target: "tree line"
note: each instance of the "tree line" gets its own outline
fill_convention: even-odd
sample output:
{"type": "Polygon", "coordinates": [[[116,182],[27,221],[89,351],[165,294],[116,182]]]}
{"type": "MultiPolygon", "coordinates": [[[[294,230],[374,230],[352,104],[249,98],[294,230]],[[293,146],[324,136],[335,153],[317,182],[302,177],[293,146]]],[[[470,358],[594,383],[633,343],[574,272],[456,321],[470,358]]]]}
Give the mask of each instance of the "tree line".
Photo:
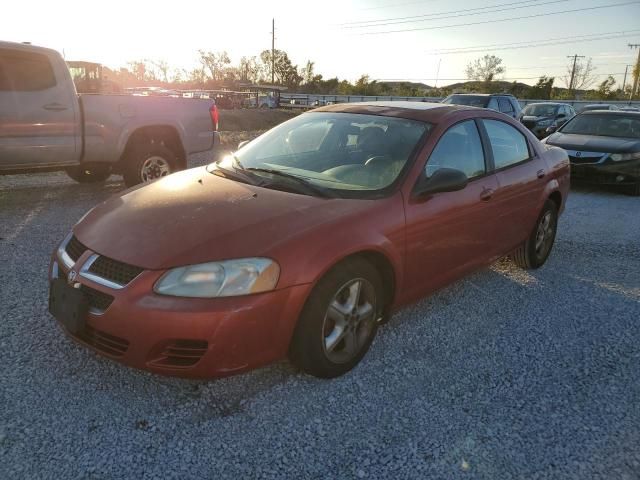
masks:
{"type": "Polygon", "coordinates": [[[109,78],[124,87],[154,85],[178,89],[241,89],[245,84],[271,83],[272,75],[275,84],[300,93],[349,95],[398,96],[443,96],[456,92],[498,93],[507,92],[523,98],[552,99],[568,99],[576,96],[587,99],[614,99],[627,97],[631,87],[631,81],[625,93],[611,75],[593,88],[597,78],[592,60],[580,61],[571,75],[572,64],[568,64],[568,74],[560,78],[541,76],[536,84],[532,86],[517,82],[508,82],[500,79],[507,71],[502,59],[493,55],[486,55],[469,63],[465,70],[468,81],[438,88],[423,83],[378,81],[363,73],[354,83],[337,77],[327,78],[315,71],[315,63],[309,59],[302,67],[294,64],[284,50],[272,50],[264,50],[258,56],[242,57],[236,64],[232,63],[229,54],[225,51],[198,50],[198,65],[190,70],[174,68],[165,61],[145,59],[129,62],[126,67],[119,70],[108,70],[109,78]],[[564,81],[564,87],[557,84],[564,81]]]}

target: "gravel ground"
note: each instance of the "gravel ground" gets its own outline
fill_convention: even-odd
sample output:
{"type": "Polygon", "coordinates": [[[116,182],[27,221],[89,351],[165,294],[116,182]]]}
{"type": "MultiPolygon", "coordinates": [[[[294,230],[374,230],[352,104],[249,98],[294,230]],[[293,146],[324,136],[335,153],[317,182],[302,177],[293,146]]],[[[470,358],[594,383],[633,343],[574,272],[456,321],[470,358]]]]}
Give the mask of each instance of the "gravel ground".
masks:
{"type": "MultiPolygon", "coordinates": [[[[199,382],[159,377],[130,369],[100,357],[68,340],[47,313],[47,268],[50,251],[87,209],[124,187],[115,176],[104,186],[77,185],[60,173],[0,177],[0,343],[3,364],[0,379],[0,478],[106,479],[115,478],[484,478],[488,479],[593,478],[640,479],[640,199],[598,190],[574,189],[560,224],[556,247],[546,266],[528,274],[503,261],[397,313],[381,332],[361,365],[344,377],[327,382],[301,375],[285,362],[225,380],[199,382]]],[[[193,159],[195,165],[207,161],[202,157],[193,159]]]]}

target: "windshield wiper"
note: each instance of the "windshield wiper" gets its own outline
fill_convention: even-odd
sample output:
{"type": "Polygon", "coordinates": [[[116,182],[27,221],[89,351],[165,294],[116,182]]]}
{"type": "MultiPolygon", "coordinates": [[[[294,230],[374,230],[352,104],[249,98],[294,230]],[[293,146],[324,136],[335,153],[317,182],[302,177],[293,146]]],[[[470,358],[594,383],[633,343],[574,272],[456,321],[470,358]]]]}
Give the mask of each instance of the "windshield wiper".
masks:
{"type": "MultiPolygon", "coordinates": [[[[256,176],[248,173],[248,172],[237,157],[233,156],[234,162],[233,169],[231,169],[221,166],[221,159],[215,162],[216,169],[222,172],[224,176],[229,178],[242,181],[249,184],[254,185],[261,186],[263,182],[256,176]]],[[[215,171],[211,172],[215,174],[215,171]]]]}
{"type": "Polygon", "coordinates": [[[271,174],[271,175],[283,177],[294,181],[305,189],[308,193],[327,198],[335,197],[336,196],[330,189],[319,186],[309,181],[302,177],[288,173],[287,172],[275,169],[255,167],[249,167],[244,170],[254,172],[258,172],[271,174]]]}

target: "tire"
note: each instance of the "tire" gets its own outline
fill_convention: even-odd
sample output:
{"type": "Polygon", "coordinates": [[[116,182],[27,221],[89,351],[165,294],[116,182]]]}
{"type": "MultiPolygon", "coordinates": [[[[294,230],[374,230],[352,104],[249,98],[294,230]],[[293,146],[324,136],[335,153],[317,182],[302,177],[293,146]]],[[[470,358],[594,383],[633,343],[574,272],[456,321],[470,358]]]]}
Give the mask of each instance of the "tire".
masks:
{"type": "Polygon", "coordinates": [[[111,174],[111,166],[106,164],[90,164],[86,165],[80,165],[66,168],[65,170],[68,176],[77,182],[82,183],[95,183],[104,182],[111,174]]]}
{"type": "Polygon", "coordinates": [[[365,355],[377,332],[379,318],[384,310],[384,293],[381,275],[371,264],[361,259],[354,259],[336,266],[323,277],[314,288],[304,307],[294,332],[289,352],[290,361],[302,371],[320,378],[333,378],[344,374],[356,366],[365,355]],[[333,304],[338,308],[329,308],[333,304]]]}
{"type": "Polygon", "coordinates": [[[519,266],[524,269],[536,269],[542,266],[546,261],[553,247],[557,230],[558,210],[557,206],[553,201],[547,200],[539,216],[534,229],[525,243],[516,250],[512,255],[513,261],[519,266]]]}
{"type": "Polygon", "coordinates": [[[178,159],[175,153],[162,143],[150,143],[143,146],[137,147],[125,158],[125,164],[123,174],[124,182],[127,187],[131,187],[141,183],[147,183],[168,175],[178,170],[178,159]]]}

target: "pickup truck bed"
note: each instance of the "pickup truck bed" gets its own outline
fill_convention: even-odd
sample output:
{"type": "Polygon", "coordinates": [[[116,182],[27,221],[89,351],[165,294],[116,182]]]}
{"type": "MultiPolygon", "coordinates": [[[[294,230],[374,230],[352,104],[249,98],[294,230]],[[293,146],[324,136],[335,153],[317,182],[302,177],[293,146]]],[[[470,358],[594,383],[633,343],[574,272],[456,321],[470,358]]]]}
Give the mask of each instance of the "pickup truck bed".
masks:
{"type": "Polygon", "coordinates": [[[112,173],[122,174],[128,186],[148,181],[184,168],[189,154],[213,149],[216,143],[218,115],[214,100],[165,97],[90,94],[78,95],[65,62],[58,52],[41,47],[5,42],[0,42],[0,173],[17,173],[41,170],[64,169],[75,180],[83,182],[102,181],[112,173]]]}

